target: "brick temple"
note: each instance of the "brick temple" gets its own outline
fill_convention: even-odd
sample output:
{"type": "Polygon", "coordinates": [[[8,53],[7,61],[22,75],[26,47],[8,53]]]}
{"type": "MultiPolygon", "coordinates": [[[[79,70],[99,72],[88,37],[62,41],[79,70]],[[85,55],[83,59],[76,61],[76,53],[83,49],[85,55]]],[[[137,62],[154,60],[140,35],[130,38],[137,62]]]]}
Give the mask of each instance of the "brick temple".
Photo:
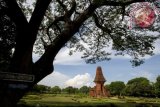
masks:
{"type": "Polygon", "coordinates": [[[110,95],[109,91],[105,88],[107,87],[104,87],[104,84],[106,81],[103,75],[101,67],[99,67],[101,66],[97,67],[96,74],[94,81],[95,85],[96,84],[92,89],[91,87],[90,93],[89,93],[91,97],[109,97],[110,95]]]}

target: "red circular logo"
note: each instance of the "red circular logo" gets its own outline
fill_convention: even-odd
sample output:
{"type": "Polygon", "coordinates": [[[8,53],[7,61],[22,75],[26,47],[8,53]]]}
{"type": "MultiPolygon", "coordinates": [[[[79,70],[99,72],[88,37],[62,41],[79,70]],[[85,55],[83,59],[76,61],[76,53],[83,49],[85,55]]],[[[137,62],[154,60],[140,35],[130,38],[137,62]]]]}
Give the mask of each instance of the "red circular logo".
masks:
{"type": "Polygon", "coordinates": [[[137,26],[142,27],[144,28],[149,27],[152,25],[153,25],[153,24],[155,20],[155,15],[156,17],[154,10],[151,8],[147,6],[148,7],[144,7],[140,8],[137,10],[136,11],[134,15],[135,23],[137,26]]]}
{"type": "Polygon", "coordinates": [[[160,10],[158,8],[160,1],[160,0],[155,0],[157,1],[152,3],[145,1],[147,2],[136,3],[131,5],[129,9],[129,15],[130,19],[128,20],[130,20],[128,24],[130,29],[138,27],[143,28],[147,28],[152,26],[156,21],[157,17],[160,13],[160,10]]]}
{"type": "Polygon", "coordinates": [[[155,14],[154,10],[149,7],[145,7],[138,9],[135,13],[135,22],[137,26],[142,27],[149,27],[154,23],[155,19],[155,14]]]}

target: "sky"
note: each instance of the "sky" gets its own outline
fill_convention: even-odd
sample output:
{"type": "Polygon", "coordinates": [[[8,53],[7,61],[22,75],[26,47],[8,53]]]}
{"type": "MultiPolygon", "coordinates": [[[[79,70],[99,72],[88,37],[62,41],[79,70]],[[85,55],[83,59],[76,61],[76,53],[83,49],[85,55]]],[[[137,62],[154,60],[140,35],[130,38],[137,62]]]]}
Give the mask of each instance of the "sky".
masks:
{"type": "MultiPolygon", "coordinates": [[[[126,83],[127,83],[127,81],[137,77],[144,77],[148,78],[151,82],[155,82],[158,75],[160,75],[160,40],[157,40],[154,45],[155,47],[154,51],[155,55],[153,56],[146,56],[145,63],[140,66],[134,68],[130,62],[130,57],[128,56],[112,56],[112,59],[109,61],[105,61],[94,64],[86,64],[84,60],[82,59],[81,58],[81,53],[74,53],[72,56],[68,55],[69,51],[69,49],[65,48],[60,51],[56,57],[56,59],[54,63],[54,72],[49,75],[39,82],[38,84],[40,84],[52,87],[57,86],[64,88],[68,86],[72,86],[78,88],[79,88],[85,85],[93,87],[95,85],[93,81],[95,77],[96,69],[99,66],[101,66],[103,73],[104,76],[106,80],[105,84],[110,84],[111,82],[118,81],[122,81],[126,83]]],[[[39,56],[34,56],[35,60],[39,56]]]]}

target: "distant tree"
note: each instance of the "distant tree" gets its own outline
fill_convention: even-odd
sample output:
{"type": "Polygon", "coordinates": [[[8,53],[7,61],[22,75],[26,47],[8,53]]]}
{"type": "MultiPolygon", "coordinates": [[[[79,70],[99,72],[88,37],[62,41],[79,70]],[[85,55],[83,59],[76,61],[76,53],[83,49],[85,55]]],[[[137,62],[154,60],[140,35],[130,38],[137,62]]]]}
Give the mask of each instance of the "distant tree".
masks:
{"type": "Polygon", "coordinates": [[[150,97],[159,97],[157,96],[156,83],[152,82],[150,83],[152,88],[150,93],[150,97]]]}
{"type": "Polygon", "coordinates": [[[152,85],[151,85],[149,80],[147,78],[143,77],[138,77],[140,78],[136,78],[129,80],[126,86],[125,91],[126,95],[135,96],[142,96],[147,97],[151,95],[153,89],[152,85]]]}
{"type": "Polygon", "coordinates": [[[110,84],[105,84],[104,87],[109,90],[111,90],[109,88],[110,84]]]}
{"type": "Polygon", "coordinates": [[[111,84],[109,86],[110,93],[113,95],[116,95],[121,96],[122,93],[125,87],[125,86],[124,82],[120,81],[114,81],[116,82],[111,82],[111,84]]]}
{"type": "Polygon", "coordinates": [[[31,92],[42,93],[48,93],[50,91],[50,87],[43,85],[35,85],[31,91],[31,92]]]}
{"type": "Polygon", "coordinates": [[[63,92],[64,92],[68,94],[73,94],[78,93],[78,88],[75,88],[71,86],[69,86],[65,88],[64,87],[63,92]]]}
{"type": "Polygon", "coordinates": [[[88,94],[89,92],[89,90],[90,88],[86,86],[82,86],[79,90],[80,93],[88,94]]]}
{"type": "Polygon", "coordinates": [[[156,80],[155,87],[155,91],[157,92],[155,92],[157,97],[160,97],[160,75],[159,75],[156,80]]]}
{"type": "Polygon", "coordinates": [[[61,88],[58,86],[53,86],[55,87],[51,88],[51,93],[58,94],[62,93],[61,92],[61,88]]]}

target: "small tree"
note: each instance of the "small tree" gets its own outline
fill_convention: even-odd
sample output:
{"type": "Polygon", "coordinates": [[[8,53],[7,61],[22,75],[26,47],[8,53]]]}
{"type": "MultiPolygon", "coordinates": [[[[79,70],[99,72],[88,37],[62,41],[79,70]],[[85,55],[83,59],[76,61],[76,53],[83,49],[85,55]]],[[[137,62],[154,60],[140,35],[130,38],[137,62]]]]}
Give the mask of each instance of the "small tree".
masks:
{"type": "Polygon", "coordinates": [[[87,94],[89,93],[89,90],[90,88],[86,86],[82,86],[79,90],[80,93],[87,94]]]}
{"type": "Polygon", "coordinates": [[[160,76],[158,76],[156,80],[155,87],[155,92],[157,97],[160,97],[160,76]]]}
{"type": "Polygon", "coordinates": [[[58,86],[53,86],[55,87],[51,88],[51,93],[56,94],[60,94],[61,92],[61,88],[58,86]]]}
{"type": "Polygon", "coordinates": [[[75,88],[71,86],[67,86],[69,87],[64,88],[63,91],[68,94],[73,94],[78,93],[78,88],[75,88]]]}
{"type": "Polygon", "coordinates": [[[48,93],[50,91],[50,87],[43,85],[35,85],[31,91],[31,92],[40,93],[48,93]]]}
{"type": "Polygon", "coordinates": [[[116,95],[121,96],[123,91],[125,87],[125,86],[124,82],[120,81],[114,81],[116,82],[111,82],[111,84],[109,86],[110,93],[113,95],[116,95]]]}

